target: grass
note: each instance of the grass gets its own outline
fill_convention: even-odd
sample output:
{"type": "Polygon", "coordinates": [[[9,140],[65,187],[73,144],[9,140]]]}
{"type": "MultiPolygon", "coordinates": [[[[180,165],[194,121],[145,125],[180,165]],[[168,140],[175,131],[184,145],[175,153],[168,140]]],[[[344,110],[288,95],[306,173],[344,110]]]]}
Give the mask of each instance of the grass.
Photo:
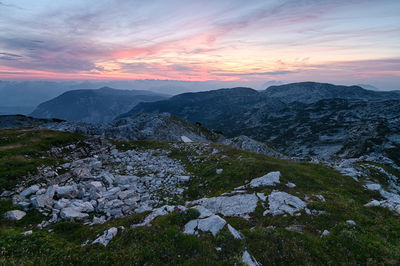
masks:
{"type": "MultiPolygon", "coordinates": [[[[300,216],[262,216],[266,206],[259,205],[249,220],[231,217],[224,217],[228,222],[246,236],[244,240],[235,240],[225,227],[214,239],[211,234],[205,233],[198,236],[182,234],[183,228],[186,222],[197,217],[198,213],[192,210],[183,213],[175,212],[156,219],[151,227],[140,227],[131,230],[129,225],[141,222],[147,213],[137,214],[90,227],[79,223],[62,222],[40,230],[31,226],[43,218],[38,213],[30,213],[22,220],[16,223],[1,221],[0,242],[0,264],[8,265],[55,264],[78,265],[227,265],[240,264],[241,255],[245,247],[259,261],[265,265],[277,264],[281,265],[304,264],[323,265],[331,264],[362,265],[398,265],[400,261],[400,228],[399,217],[392,212],[382,207],[364,207],[372,198],[379,199],[380,195],[375,191],[368,191],[359,183],[326,166],[312,163],[288,161],[244,151],[221,145],[193,145],[143,141],[127,142],[113,141],[119,149],[166,149],[171,151],[169,156],[183,163],[192,176],[182,202],[206,196],[217,196],[271,171],[281,171],[281,184],[271,188],[262,188],[248,191],[269,193],[274,189],[286,192],[301,198],[310,197],[307,208],[325,212],[319,215],[307,215],[303,210],[300,216]],[[118,234],[107,247],[96,245],[80,246],[85,240],[93,241],[96,236],[112,226],[125,226],[125,231],[119,230],[118,234]],[[33,228],[34,232],[31,236],[24,236],[20,233],[33,228]],[[285,228],[295,225],[303,229],[299,232],[285,228]],[[331,234],[326,237],[321,237],[322,230],[329,230],[331,234]],[[285,187],[287,182],[296,183],[296,188],[285,187]],[[348,225],[345,220],[355,220],[356,226],[348,225]],[[320,201],[315,195],[323,195],[327,202],[320,201]],[[215,174],[218,168],[224,169],[221,174],[215,174]],[[223,250],[217,251],[217,246],[223,250]]],[[[5,145],[19,144],[11,149],[23,149],[30,145],[37,145],[21,141],[16,141],[5,145]]],[[[9,202],[0,202],[0,214],[15,207],[9,202]]],[[[74,136],[62,138],[67,142],[74,136]]],[[[384,168],[396,174],[395,169],[384,168]]]]}
{"type": "Polygon", "coordinates": [[[57,164],[62,160],[51,157],[47,153],[52,147],[66,145],[77,142],[84,139],[82,135],[46,130],[30,130],[22,129],[20,130],[0,130],[0,190],[5,189],[10,189],[20,182],[25,177],[36,173],[39,166],[48,165],[55,165],[57,164]]]}

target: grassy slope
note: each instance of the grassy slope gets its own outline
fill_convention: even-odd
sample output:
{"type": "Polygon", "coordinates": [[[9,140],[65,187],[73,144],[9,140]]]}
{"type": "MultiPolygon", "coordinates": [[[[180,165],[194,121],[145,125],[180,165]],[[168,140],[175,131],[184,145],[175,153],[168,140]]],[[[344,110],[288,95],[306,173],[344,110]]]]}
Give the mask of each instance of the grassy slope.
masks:
{"type": "MultiPolygon", "coordinates": [[[[33,228],[29,224],[39,221],[39,214],[32,212],[17,224],[1,221],[0,234],[0,264],[76,264],[89,265],[130,264],[134,265],[151,264],[157,265],[166,264],[220,264],[231,265],[239,261],[243,248],[247,247],[252,255],[265,265],[274,264],[368,264],[397,264],[400,260],[400,240],[398,236],[400,225],[398,217],[384,208],[367,208],[362,206],[373,198],[379,199],[379,194],[364,189],[361,184],[322,165],[287,161],[243,151],[220,145],[209,145],[210,149],[199,156],[199,162],[190,164],[188,157],[196,153],[187,145],[181,145],[181,148],[172,148],[173,144],[145,141],[147,142],[115,142],[120,149],[171,148],[171,157],[181,160],[196,177],[192,179],[184,200],[194,199],[205,196],[214,196],[228,191],[268,172],[280,170],[282,174],[281,184],[274,188],[303,198],[305,194],[314,200],[308,204],[309,209],[323,210],[327,213],[317,216],[309,216],[304,213],[300,216],[261,216],[264,209],[260,206],[249,221],[239,218],[226,218],[230,224],[244,233],[246,240],[234,240],[225,228],[215,239],[207,233],[199,237],[181,234],[185,223],[197,215],[193,212],[175,213],[157,219],[152,227],[129,229],[130,224],[143,220],[144,214],[130,216],[101,225],[90,227],[75,223],[63,222],[50,227],[53,231],[33,229],[35,234],[28,236],[23,236],[19,233],[33,228]],[[122,225],[126,227],[126,231],[120,231],[106,248],[98,245],[80,246],[87,239],[94,240],[97,234],[111,227],[122,225]],[[303,232],[294,232],[284,228],[291,225],[299,225],[303,227],[303,232]],[[332,233],[329,237],[320,238],[321,231],[327,229],[332,233]],[[295,183],[298,187],[290,189],[284,185],[289,181],[295,183]],[[326,202],[322,202],[315,198],[316,193],[326,197],[326,202]],[[345,223],[350,218],[358,224],[354,227],[345,223]],[[217,168],[225,169],[221,175],[214,174],[217,168]],[[210,154],[215,147],[220,153],[210,154]],[[222,247],[222,252],[216,251],[215,247],[222,247]],[[275,229],[266,228],[275,225],[275,229]]],[[[9,202],[1,202],[0,215],[13,207],[9,202]]],[[[256,191],[270,193],[272,189],[266,188],[256,191]]]]}

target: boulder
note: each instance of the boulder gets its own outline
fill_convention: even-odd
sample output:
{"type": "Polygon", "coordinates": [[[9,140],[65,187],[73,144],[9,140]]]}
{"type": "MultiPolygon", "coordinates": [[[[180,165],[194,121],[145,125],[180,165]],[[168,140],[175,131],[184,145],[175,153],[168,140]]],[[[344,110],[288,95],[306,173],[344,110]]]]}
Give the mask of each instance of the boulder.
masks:
{"type": "Polygon", "coordinates": [[[220,213],[225,216],[233,217],[234,216],[238,217],[249,218],[249,213],[253,213],[257,206],[258,198],[255,194],[239,194],[241,195],[228,196],[224,196],[209,198],[205,198],[198,200],[192,202],[192,203],[200,205],[204,207],[210,211],[215,214],[220,213]]]}
{"type": "Polygon", "coordinates": [[[79,209],[72,207],[66,207],[68,208],[63,208],[60,213],[61,218],[68,220],[81,220],[89,217],[89,215],[85,213],[82,213],[79,209]]]}
{"type": "Polygon", "coordinates": [[[26,197],[32,194],[37,192],[40,188],[39,185],[33,185],[29,187],[21,192],[20,194],[22,197],[26,197]]]}
{"type": "Polygon", "coordinates": [[[286,213],[292,215],[296,212],[297,212],[306,207],[306,203],[299,198],[295,196],[289,194],[285,192],[274,191],[268,196],[269,204],[269,210],[264,211],[264,215],[270,214],[275,215],[285,214],[286,213]]]}
{"type": "Polygon", "coordinates": [[[104,231],[103,235],[102,235],[92,242],[92,244],[96,244],[97,243],[101,244],[105,246],[107,246],[112,239],[117,235],[118,231],[119,230],[115,227],[113,227],[109,229],[104,231]]]}
{"type": "Polygon", "coordinates": [[[278,171],[274,172],[271,172],[261,177],[251,180],[250,185],[250,187],[254,188],[257,187],[269,186],[273,186],[276,184],[280,183],[280,172],[278,171]]]}
{"type": "Polygon", "coordinates": [[[26,214],[26,212],[19,210],[13,210],[6,212],[4,215],[4,217],[6,220],[15,221],[21,220],[26,214]]]}
{"type": "Polygon", "coordinates": [[[230,225],[229,223],[228,226],[227,224],[228,229],[235,239],[243,239],[244,237],[242,233],[241,233],[230,225]]]}
{"type": "Polygon", "coordinates": [[[59,200],[55,203],[54,208],[60,210],[64,208],[70,204],[70,200],[63,198],[59,200]]]}
{"type": "Polygon", "coordinates": [[[199,218],[197,227],[199,231],[200,230],[204,232],[211,232],[213,235],[214,236],[225,226],[226,222],[226,221],[219,216],[217,215],[213,215],[209,217],[208,218],[200,219],[199,218]]]}
{"type": "Polygon", "coordinates": [[[262,264],[261,264],[255,260],[256,259],[252,256],[246,251],[245,250],[242,256],[242,262],[247,265],[250,266],[262,266],[262,264]]]}
{"type": "Polygon", "coordinates": [[[78,191],[79,192],[77,187],[75,183],[74,185],[62,186],[58,187],[56,191],[57,191],[57,196],[60,198],[74,198],[78,195],[78,191]]]}
{"type": "Polygon", "coordinates": [[[285,185],[289,188],[294,188],[297,186],[293,183],[289,182],[285,185]]]}
{"type": "Polygon", "coordinates": [[[51,208],[53,204],[53,202],[46,194],[42,194],[31,198],[31,202],[32,204],[36,209],[43,208],[48,207],[46,208],[51,208]]]}

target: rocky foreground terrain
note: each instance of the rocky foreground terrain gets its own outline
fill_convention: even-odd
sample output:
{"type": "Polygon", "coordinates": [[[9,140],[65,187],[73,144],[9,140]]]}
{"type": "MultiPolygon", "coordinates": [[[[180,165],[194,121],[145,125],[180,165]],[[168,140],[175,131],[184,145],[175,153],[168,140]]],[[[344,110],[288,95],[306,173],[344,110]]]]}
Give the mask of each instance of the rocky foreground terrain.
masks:
{"type": "MultiPolygon", "coordinates": [[[[281,159],[238,149],[219,143],[193,141],[185,134],[172,141],[107,139],[104,135],[94,136],[43,129],[42,123],[32,128],[4,129],[0,131],[1,234],[0,239],[1,264],[126,264],[140,265],[145,264],[232,264],[258,265],[283,264],[397,264],[400,258],[399,221],[400,208],[399,181],[400,171],[388,164],[367,161],[363,158],[338,160],[323,164],[281,159]]],[[[253,146],[255,142],[244,137],[228,142],[253,146]]],[[[23,118],[24,123],[36,121],[23,118]]]]}

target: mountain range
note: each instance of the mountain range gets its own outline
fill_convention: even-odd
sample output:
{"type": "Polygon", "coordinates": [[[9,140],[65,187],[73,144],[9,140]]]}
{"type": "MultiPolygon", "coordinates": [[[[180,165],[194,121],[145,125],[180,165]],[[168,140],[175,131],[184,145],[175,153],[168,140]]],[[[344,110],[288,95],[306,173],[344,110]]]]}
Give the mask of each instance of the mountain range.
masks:
{"type": "Polygon", "coordinates": [[[121,114],[120,118],[142,113],[157,113],[168,112],[194,122],[199,122],[211,129],[220,131],[229,137],[245,135],[274,147],[293,156],[317,156],[329,158],[333,156],[358,156],[366,153],[371,154],[384,151],[389,157],[398,161],[399,155],[396,151],[399,146],[399,135],[400,94],[398,91],[382,92],[367,90],[357,86],[338,86],[330,84],[307,82],[272,86],[261,92],[248,88],[237,88],[195,93],[187,93],[175,96],[170,99],[156,102],[139,104],[126,114],[121,114]]]}
{"type": "Polygon", "coordinates": [[[90,89],[84,90],[76,90],[68,91],[50,100],[40,104],[36,108],[31,114],[31,116],[41,118],[57,118],[72,121],[95,123],[107,122],[112,120],[119,115],[129,110],[140,102],[163,100],[168,96],[148,91],[138,90],[119,90],[106,87],[94,90],[90,89]]]}

